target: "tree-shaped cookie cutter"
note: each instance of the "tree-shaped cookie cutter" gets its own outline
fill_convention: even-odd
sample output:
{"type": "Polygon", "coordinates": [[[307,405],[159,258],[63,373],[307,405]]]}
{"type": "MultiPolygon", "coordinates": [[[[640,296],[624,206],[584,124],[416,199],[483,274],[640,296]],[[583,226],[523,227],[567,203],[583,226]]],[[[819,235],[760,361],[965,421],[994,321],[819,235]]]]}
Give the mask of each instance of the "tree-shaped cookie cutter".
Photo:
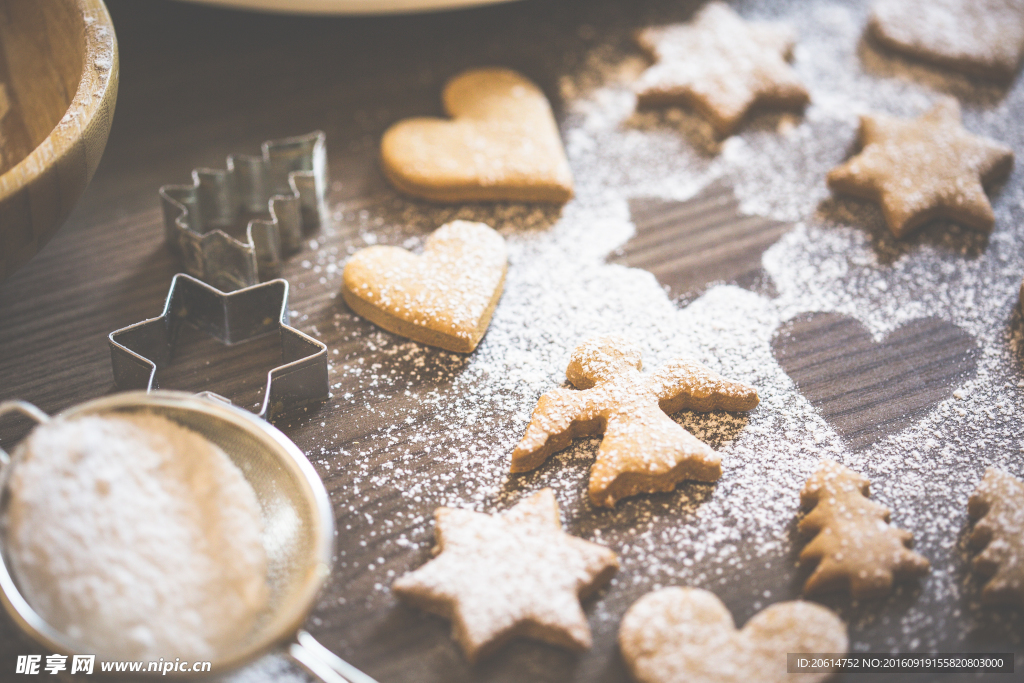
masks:
{"type": "Polygon", "coordinates": [[[232,155],[227,158],[226,169],[199,168],[192,171],[193,185],[166,185],[160,188],[167,244],[181,256],[185,272],[223,291],[231,291],[279,276],[282,260],[300,248],[303,234],[319,228],[327,219],[326,195],[328,182],[325,134],[319,130],[306,135],[266,141],[259,156],[232,155]],[[242,214],[269,212],[270,220],[254,219],[248,223],[244,242],[232,237],[223,230],[234,225],[242,214]]]}
{"type": "MultiPolygon", "coordinates": [[[[288,282],[280,278],[227,293],[186,274],[176,274],[173,280],[161,315],[112,332],[108,337],[115,384],[121,390],[158,389],[157,370],[170,364],[182,324],[188,322],[228,345],[242,342],[276,332],[280,333],[282,364],[269,371],[261,409],[258,415],[269,420],[296,407],[324,401],[329,397],[326,345],[288,325],[288,282]]],[[[230,403],[227,399],[207,391],[203,394],[230,403]]]]}

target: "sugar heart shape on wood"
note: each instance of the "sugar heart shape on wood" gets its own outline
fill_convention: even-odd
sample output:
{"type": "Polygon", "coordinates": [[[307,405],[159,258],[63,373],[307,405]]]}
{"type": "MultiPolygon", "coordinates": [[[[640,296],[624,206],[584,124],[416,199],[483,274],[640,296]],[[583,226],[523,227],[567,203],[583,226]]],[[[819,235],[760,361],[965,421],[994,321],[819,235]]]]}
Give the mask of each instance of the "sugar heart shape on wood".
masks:
{"type": "Polygon", "coordinates": [[[450,81],[443,91],[443,105],[451,120],[421,117],[400,121],[386,131],[381,141],[381,163],[384,174],[398,190],[417,197],[440,202],[484,201],[528,201],[564,203],[573,196],[573,181],[556,122],[547,99],[535,84],[512,70],[486,67],[465,72],[450,81]]]}
{"type": "Polygon", "coordinates": [[[714,594],[700,589],[671,587],[647,594],[631,606],[623,617],[618,634],[620,649],[634,679],[640,683],[770,683],[788,681],[811,683],[827,680],[833,673],[805,673],[797,675],[787,673],[787,653],[847,653],[848,641],[845,625],[833,612],[819,605],[799,600],[773,604],[755,615],[738,630],[729,611],[714,594]]]}
{"type": "Polygon", "coordinates": [[[815,312],[800,315],[781,326],[773,338],[772,346],[775,357],[803,394],[855,450],[867,448],[880,439],[898,432],[924,416],[939,402],[949,397],[957,386],[975,375],[979,351],[976,342],[970,334],[950,322],[931,317],[913,320],[895,329],[878,343],[857,319],[835,313],[815,312]]]}
{"type": "Polygon", "coordinates": [[[484,335],[502,293],[507,266],[507,248],[501,235],[483,223],[455,221],[441,227],[426,239],[422,256],[397,247],[373,246],[357,252],[346,265],[343,274],[342,295],[353,312],[387,330],[422,343],[457,352],[468,353],[474,350],[484,335]]]}

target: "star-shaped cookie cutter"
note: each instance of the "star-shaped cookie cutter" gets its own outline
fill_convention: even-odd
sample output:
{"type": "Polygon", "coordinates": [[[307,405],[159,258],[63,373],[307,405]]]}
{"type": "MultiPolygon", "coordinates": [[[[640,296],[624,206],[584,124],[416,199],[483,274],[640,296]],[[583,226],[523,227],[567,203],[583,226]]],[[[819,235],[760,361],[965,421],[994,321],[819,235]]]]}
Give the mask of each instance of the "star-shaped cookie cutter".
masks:
{"type": "Polygon", "coordinates": [[[164,218],[166,242],[181,257],[185,272],[224,291],[239,289],[278,276],[283,258],[300,249],[303,233],[319,228],[327,219],[326,195],[328,182],[325,134],[319,130],[305,135],[263,142],[261,156],[232,155],[227,158],[226,169],[199,168],[192,171],[193,185],[165,185],[159,189],[164,218]],[[271,220],[254,219],[248,223],[245,242],[232,237],[223,230],[235,224],[241,213],[268,213],[271,220]]]}
{"type": "MultiPolygon", "coordinates": [[[[277,331],[281,337],[282,364],[269,371],[260,416],[269,420],[296,407],[326,400],[329,396],[326,345],[288,325],[287,305],[289,286],[286,280],[277,279],[227,293],[186,274],[176,274],[173,280],[161,315],[112,332],[108,336],[115,384],[121,390],[141,389],[149,391],[159,388],[156,376],[157,370],[170,364],[182,323],[189,322],[227,345],[247,341],[277,331]]],[[[223,397],[204,392],[212,397],[229,402],[223,397]]]]}

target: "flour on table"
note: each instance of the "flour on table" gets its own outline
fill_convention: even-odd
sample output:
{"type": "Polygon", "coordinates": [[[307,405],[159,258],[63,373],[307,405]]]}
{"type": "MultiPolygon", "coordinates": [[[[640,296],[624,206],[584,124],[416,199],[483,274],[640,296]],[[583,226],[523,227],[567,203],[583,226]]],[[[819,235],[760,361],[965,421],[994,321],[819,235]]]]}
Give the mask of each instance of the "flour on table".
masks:
{"type": "MultiPolygon", "coordinates": [[[[961,99],[965,129],[1024,151],[1024,78],[1006,91],[888,57],[861,42],[868,12],[862,3],[787,1],[775,4],[749,2],[732,5],[744,19],[791,22],[800,36],[792,66],[813,97],[804,115],[756,115],[735,135],[721,142],[700,115],[684,109],[636,113],[631,83],[647,64],[628,39],[635,26],[594,28],[603,38],[560,81],[565,111],[561,130],[576,183],[576,197],[560,210],[520,204],[430,206],[388,193],[334,205],[336,224],[326,229],[288,275],[325,291],[322,299],[296,307],[293,323],[310,332],[315,326],[337,350],[330,372],[334,396],[317,421],[343,415],[355,429],[379,424],[380,401],[400,401],[403,417],[348,439],[329,427],[304,446],[320,472],[348,471],[333,492],[340,529],[374,560],[339,553],[335,572],[366,591],[344,593],[337,614],[358,618],[390,612],[389,572],[404,573],[432,546],[431,512],[438,506],[466,507],[489,513],[505,510],[526,491],[553,488],[571,532],[617,552],[623,567],[589,612],[596,647],[579,661],[578,680],[606,671],[618,624],[628,603],[663,585],[685,585],[743,596],[734,618],[741,623],[800,583],[793,567],[799,544],[792,536],[801,487],[823,457],[861,472],[873,482],[872,498],[889,508],[933,566],[917,589],[898,587],[887,601],[857,604],[844,597],[833,604],[850,628],[851,650],[967,650],[971,635],[992,625],[994,617],[977,603],[980,586],[966,580],[970,556],[962,545],[968,496],[988,465],[1024,476],[1019,419],[1024,403],[1020,358],[1024,341],[1016,300],[1024,267],[1024,191],[1019,170],[991,194],[996,227],[989,237],[939,222],[900,242],[892,237],[875,205],[831,197],[824,175],[853,153],[859,114],[874,111],[905,117],[920,115],[946,94],[961,99]],[[600,441],[583,438],[530,474],[508,475],[509,458],[540,395],[562,385],[570,354],[585,338],[606,333],[626,336],[639,343],[646,368],[686,356],[758,390],[762,403],[750,413],[676,414],[675,421],[721,454],[723,475],[716,485],[685,483],[675,493],[625,499],[613,510],[596,509],[586,501],[586,480],[600,441]],[[980,349],[976,375],[915,423],[855,452],[800,392],[772,355],[771,340],[780,324],[814,310],[854,316],[878,341],[910,320],[934,315],[972,334],[980,349]],[[470,357],[457,357],[363,327],[345,309],[324,302],[338,286],[347,256],[368,243],[396,244],[416,251],[435,227],[456,219],[486,222],[504,235],[510,251],[505,292],[482,343],[470,357]],[[682,309],[672,302],[649,272],[606,263],[605,258],[633,235],[628,203],[631,196],[685,200],[718,178],[732,185],[744,211],[796,225],[763,255],[762,265],[778,293],[770,298],[722,282],[682,309]],[[378,494],[398,487],[399,500],[378,494]]],[[[1008,615],[998,631],[1020,643],[1020,615],[1008,615]]],[[[651,17],[648,26],[687,19],[683,7],[651,17]]]]}

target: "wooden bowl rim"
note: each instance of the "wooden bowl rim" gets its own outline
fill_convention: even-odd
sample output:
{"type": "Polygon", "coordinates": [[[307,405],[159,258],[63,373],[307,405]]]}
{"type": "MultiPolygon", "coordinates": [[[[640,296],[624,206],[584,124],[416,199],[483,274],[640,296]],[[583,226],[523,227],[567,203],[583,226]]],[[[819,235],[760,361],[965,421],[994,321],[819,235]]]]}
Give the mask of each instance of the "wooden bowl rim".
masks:
{"type": "Polygon", "coordinates": [[[82,72],[75,94],[66,112],[43,141],[23,159],[0,176],[0,201],[31,184],[59,160],[69,154],[80,141],[85,131],[89,129],[96,115],[104,106],[116,90],[110,87],[112,82],[116,83],[119,66],[118,46],[112,20],[103,0],[62,0],[77,10],[84,23],[85,44],[82,72]]]}

